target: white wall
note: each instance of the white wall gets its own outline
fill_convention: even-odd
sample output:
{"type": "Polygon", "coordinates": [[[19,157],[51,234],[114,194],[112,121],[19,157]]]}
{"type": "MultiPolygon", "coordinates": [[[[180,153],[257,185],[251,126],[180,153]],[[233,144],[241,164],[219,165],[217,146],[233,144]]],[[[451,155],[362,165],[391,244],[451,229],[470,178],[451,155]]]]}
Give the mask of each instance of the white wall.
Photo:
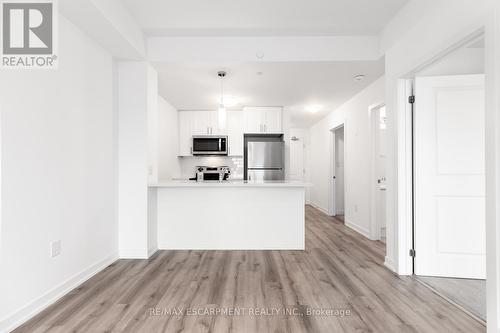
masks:
{"type": "Polygon", "coordinates": [[[153,235],[149,231],[152,226],[148,224],[148,181],[156,182],[156,156],[156,151],[149,150],[150,143],[156,140],[154,133],[150,134],[148,130],[153,124],[147,121],[155,114],[154,120],[158,112],[157,74],[147,62],[141,62],[124,61],[118,63],[118,106],[119,110],[118,125],[118,207],[119,233],[119,250],[121,258],[147,258],[154,245],[150,244],[153,240],[153,235]]]}
{"type": "Polygon", "coordinates": [[[411,274],[411,259],[407,255],[407,245],[411,243],[411,233],[405,220],[411,211],[410,204],[411,182],[403,178],[411,163],[411,159],[399,153],[408,145],[408,134],[404,127],[408,121],[403,111],[395,112],[401,104],[406,102],[398,99],[398,91],[400,91],[400,79],[408,77],[412,71],[419,69],[446,52],[457,43],[473,33],[484,27],[486,14],[491,11],[492,0],[467,1],[458,6],[454,0],[424,1],[420,2],[413,0],[386,26],[381,38],[392,42],[386,45],[385,55],[386,63],[386,95],[388,123],[388,181],[387,200],[388,204],[387,227],[387,254],[386,263],[400,274],[411,274]],[[401,19],[409,9],[420,14],[420,19],[408,28],[401,19]]]}
{"type": "Polygon", "coordinates": [[[310,144],[308,150],[310,167],[312,171],[309,179],[313,185],[310,189],[309,198],[310,203],[327,212],[329,210],[330,204],[332,153],[333,140],[331,129],[345,123],[344,131],[345,145],[345,221],[347,225],[368,236],[370,232],[370,161],[371,152],[370,147],[370,130],[371,122],[368,111],[370,106],[381,104],[384,99],[384,77],[381,77],[339,108],[330,113],[310,129],[310,144]]]}
{"type": "Polygon", "coordinates": [[[498,213],[500,209],[499,193],[500,189],[500,167],[498,163],[500,120],[500,2],[496,0],[461,1],[459,6],[455,0],[422,1],[413,0],[388,25],[381,36],[386,58],[386,95],[388,118],[389,152],[387,206],[387,251],[386,264],[400,274],[411,274],[411,260],[407,254],[411,243],[411,185],[409,172],[411,161],[407,152],[409,143],[407,126],[409,122],[405,99],[398,94],[401,90],[401,79],[406,77],[416,69],[421,68],[447,51],[468,36],[484,29],[486,37],[486,128],[486,175],[487,179],[486,186],[487,200],[486,209],[487,259],[487,323],[489,332],[497,332],[500,328],[500,278],[498,272],[500,265],[500,217],[498,213]],[[415,12],[419,13],[419,20],[410,26],[405,23],[405,18],[415,16],[415,12]]]}
{"type": "Polygon", "coordinates": [[[113,69],[111,56],[64,18],[59,17],[59,68],[55,70],[6,70],[0,72],[0,89],[2,148],[2,198],[0,266],[0,331],[11,328],[117,258],[117,224],[115,206],[115,164],[113,150],[113,69]],[[49,243],[61,239],[62,253],[51,259],[49,243]]]}
{"type": "Polygon", "coordinates": [[[181,172],[179,158],[177,157],[179,145],[179,134],[178,111],[162,97],[158,95],[158,167],[158,181],[167,181],[180,176],[181,172]]]}
{"type": "Polygon", "coordinates": [[[462,48],[448,55],[443,59],[425,68],[421,71],[419,71],[418,76],[429,76],[452,75],[482,74],[484,74],[484,48],[462,48]]]}

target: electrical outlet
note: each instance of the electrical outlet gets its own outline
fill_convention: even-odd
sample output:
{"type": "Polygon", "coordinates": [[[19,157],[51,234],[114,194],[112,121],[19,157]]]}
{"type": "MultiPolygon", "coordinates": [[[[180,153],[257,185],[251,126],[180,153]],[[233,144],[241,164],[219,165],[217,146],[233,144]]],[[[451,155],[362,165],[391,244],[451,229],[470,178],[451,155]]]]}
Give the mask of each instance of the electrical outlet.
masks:
{"type": "Polygon", "coordinates": [[[358,204],[354,205],[354,210],[357,214],[358,210],[358,205],[356,205],[358,204]]]}
{"type": "Polygon", "coordinates": [[[56,257],[56,256],[60,255],[61,251],[61,240],[58,240],[51,242],[51,257],[56,257]]]}

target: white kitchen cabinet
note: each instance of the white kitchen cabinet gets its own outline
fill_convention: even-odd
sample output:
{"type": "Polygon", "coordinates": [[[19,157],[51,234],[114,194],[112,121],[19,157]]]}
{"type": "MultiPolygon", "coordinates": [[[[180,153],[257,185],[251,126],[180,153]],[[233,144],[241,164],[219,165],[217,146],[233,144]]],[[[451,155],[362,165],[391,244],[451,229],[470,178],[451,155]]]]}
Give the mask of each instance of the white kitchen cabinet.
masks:
{"type": "Polygon", "coordinates": [[[188,111],[193,113],[194,131],[193,135],[225,135],[228,131],[225,129],[218,129],[218,116],[217,111],[188,111]]]}
{"type": "Polygon", "coordinates": [[[267,133],[282,133],[282,109],[283,108],[280,107],[276,108],[267,108],[264,112],[265,119],[264,122],[264,132],[267,133]]]}
{"type": "Polygon", "coordinates": [[[244,123],[244,113],[240,111],[228,111],[227,114],[227,132],[229,144],[229,149],[228,156],[243,156],[243,145],[244,123]]]}
{"type": "Polygon", "coordinates": [[[193,115],[192,121],[193,123],[193,135],[210,135],[212,130],[212,111],[190,111],[193,115]]]}
{"type": "Polygon", "coordinates": [[[218,118],[217,111],[179,111],[179,156],[192,156],[192,137],[195,135],[227,135],[232,137],[229,141],[230,155],[238,156],[243,155],[242,151],[243,143],[243,129],[244,125],[243,118],[243,112],[231,111],[227,111],[227,117],[226,128],[222,129],[218,129],[218,118]],[[239,146],[240,135],[237,133],[241,133],[241,149],[239,146]],[[238,113],[238,115],[233,116],[233,113],[238,113]],[[234,153],[230,152],[234,149],[234,153]],[[231,144],[232,140],[235,143],[231,144]]]}
{"type": "Polygon", "coordinates": [[[195,133],[194,126],[194,113],[196,112],[190,111],[180,111],[178,119],[179,119],[179,149],[178,156],[188,156],[192,155],[192,138],[194,131],[195,133]]]}
{"type": "Polygon", "coordinates": [[[245,133],[282,133],[282,107],[248,107],[244,109],[245,125],[245,133]]]}

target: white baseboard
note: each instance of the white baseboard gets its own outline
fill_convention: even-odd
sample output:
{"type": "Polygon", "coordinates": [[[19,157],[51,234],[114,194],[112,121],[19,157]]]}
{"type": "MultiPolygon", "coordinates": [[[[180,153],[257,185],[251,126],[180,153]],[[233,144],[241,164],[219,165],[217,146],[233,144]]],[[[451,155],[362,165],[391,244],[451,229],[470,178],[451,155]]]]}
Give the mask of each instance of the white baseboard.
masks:
{"type": "Polygon", "coordinates": [[[24,323],[36,315],[71,291],[90,278],[114,262],[118,259],[118,255],[114,254],[85,269],[79,273],[68,279],[22,308],[16,311],[4,318],[0,321],[0,332],[10,332],[24,323]]]}
{"type": "Polygon", "coordinates": [[[345,225],[350,228],[359,233],[367,238],[371,240],[373,240],[371,236],[371,235],[370,231],[366,229],[355,224],[348,220],[345,220],[345,225]]]}
{"type": "Polygon", "coordinates": [[[392,271],[392,272],[397,273],[395,267],[393,260],[387,257],[387,256],[385,257],[384,266],[385,266],[392,271]]]}
{"type": "Polygon", "coordinates": [[[319,205],[311,201],[309,201],[308,204],[313,207],[319,210],[324,213],[324,214],[329,215],[328,211],[329,210],[325,209],[319,205]]]}
{"type": "Polygon", "coordinates": [[[155,248],[149,249],[148,252],[148,259],[159,250],[156,246],[155,248]]]}
{"type": "Polygon", "coordinates": [[[149,251],[145,249],[122,249],[119,251],[119,255],[120,259],[148,259],[149,257],[149,251]]]}

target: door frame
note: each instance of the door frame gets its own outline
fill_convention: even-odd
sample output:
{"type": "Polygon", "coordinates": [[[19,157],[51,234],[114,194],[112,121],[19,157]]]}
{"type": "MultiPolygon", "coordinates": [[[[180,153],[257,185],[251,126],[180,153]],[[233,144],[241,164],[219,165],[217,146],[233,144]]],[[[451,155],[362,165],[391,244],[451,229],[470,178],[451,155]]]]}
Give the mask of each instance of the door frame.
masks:
{"type": "MultiPolygon", "coordinates": [[[[370,132],[370,167],[369,165],[370,173],[370,214],[369,218],[370,222],[370,239],[375,240],[381,240],[380,228],[376,216],[377,208],[376,197],[378,189],[375,181],[376,175],[377,156],[376,155],[376,130],[375,125],[374,112],[386,106],[385,102],[381,102],[370,105],[368,108],[370,132]]],[[[387,203],[385,208],[387,213],[387,203]]]]}
{"type": "Polygon", "coordinates": [[[433,58],[417,67],[398,81],[398,108],[401,115],[403,124],[398,125],[403,126],[404,144],[399,149],[400,156],[399,160],[400,166],[404,168],[397,180],[403,186],[398,189],[398,206],[401,216],[399,232],[397,236],[399,240],[399,249],[400,263],[405,263],[403,270],[400,269],[400,274],[410,275],[414,275],[415,257],[410,256],[410,251],[416,250],[415,237],[415,216],[414,180],[415,176],[414,159],[414,104],[409,102],[409,97],[414,95],[414,83],[416,73],[437,62],[442,60],[447,56],[475,40],[485,35],[484,29],[479,29],[443,51],[433,58]]]}
{"type": "MultiPolygon", "coordinates": [[[[492,17],[488,23],[464,36],[460,40],[438,52],[436,56],[425,62],[397,80],[397,102],[395,111],[397,114],[395,126],[399,143],[395,148],[395,159],[396,167],[394,175],[397,179],[397,187],[393,191],[396,202],[394,236],[397,265],[386,257],[386,265],[401,275],[413,275],[413,258],[408,254],[413,247],[413,189],[412,132],[413,128],[412,113],[412,104],[408,103],[408,98],[413,94],[412,85],[414,74],[480,36],[485,36],[486,111],[486,131],[486,174],[486,264],[487,278],[486,282],[487,306],[487,323],[488,331],[497,331],[499,323],[498,317],[500,313],[500,275],[499,271],[500,245],[500,167],[498,148],[500,144],[500,63],[497,58],[500,53],[500,23],[492,17]]],[[[496,10],[500,14],[500,3],[496,10]]]]}
{"type": "Polygon", "coordinates": [[[329,199],[328,216],[334,216],[337,214],[336,199],[336,183],[335,178],[336,151],[335,146],[336,140],[336,136],[335,132],[342,127],[344,130],[344,215],[345,213],[346,192],[345,181],[345,167],[346,145],[346,121],[330,129],[330,153],[329,182],[329,199]]]}

